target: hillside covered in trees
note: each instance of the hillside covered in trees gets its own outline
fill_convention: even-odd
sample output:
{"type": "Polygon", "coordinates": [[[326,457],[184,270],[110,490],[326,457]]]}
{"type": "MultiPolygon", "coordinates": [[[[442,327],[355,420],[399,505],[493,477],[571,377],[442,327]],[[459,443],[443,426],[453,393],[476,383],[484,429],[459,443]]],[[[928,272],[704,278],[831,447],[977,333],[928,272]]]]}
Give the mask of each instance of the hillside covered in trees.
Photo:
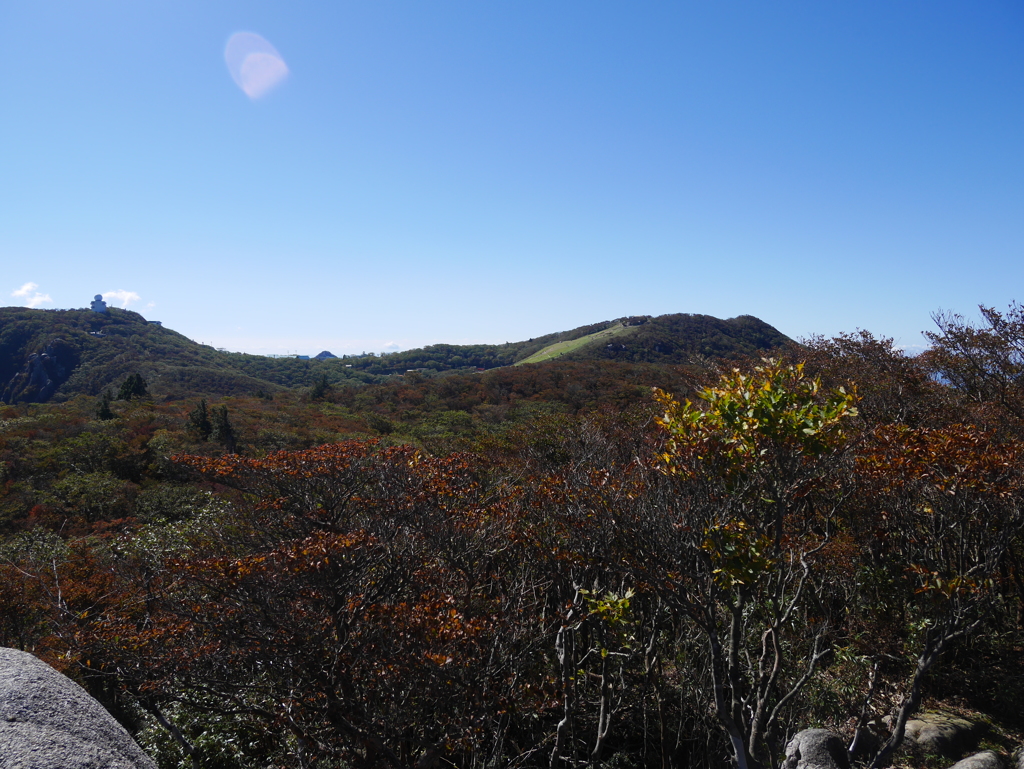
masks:
{"type": "MultiPolygon", "coordinates": [[[[139,313],[112,308],[101,314],[87,310],[39,310],[9,307],[0,310],[0,399],[5,403],[59,401],[79,395],[98,395],[106,389],[115,388],[130,373],[142,374],[154,394],[171,399],[197,394],[226,395],[277,391],[283,387],[304,386],[311,382],[320,363],[223,352],[194,342],[174,331],[146,321],[139,313]]],[[[351,378],[355,381],[373,381],[342,367],[331,372],[333,379],[351,378]]]]}
{"type": "Polygon", "coordinates": [[[282,388],[306,388],[317,382],[352,385],[380,382],[390,376],[415,370],[426,376],[447,372],[472,372],[517,364],[556,343],[581,340],[565,357],[568,361],[611,360],[634,363],[684,364],[703,357],[729,358],[766,353],[791,341],[764,322],[747,315],[728,320],[685,314],[619,319],[504,345],[439,345],[397,353],[308,360],[230,353],[196,343],[133,312],[111,309],[102,314],[86,310],[39,310],[0,307],[0,400],[6,403],[60,401],[81,394],[98,395],[133,372],[142,376],[155,396],[168,399],[199,395],[220,396],[279,392],[282,388]],[[586,343],[590,336],[609,328],[619,329],[614,345],[586,343]]]}
{"type": "MultiPolygon", "coordinates": [[[[982,326],[941,315],[928,353],[913,358],[866,332],[776,349],[771,358],[756,354],[764,329],[742,320],[753,355],[719,358],[697,348],[684,364],[595,354],[575,359],[578,348],[543,363],[432,377],[422,372],[368,381],[311,377],[290,388],[237,367],[263,390],[154,392],[164,369],[138,369],[56,402],[0,405],[0,645],[30,650],[76,678],[134,733],[160,767],[549,767],[774,767],[791,735],[810,725],[840,733],[858,766],[947,767],[938,759],[903,746],[906,722],[920,707],[938,704],[986,718],[986,746],[1008,757],[1024,730],[1020,657],[1024,642],[1024,418],[1020,350],[1024,348],[1024,312],[1016,305],[1004,313],[985,308],[982,326]]],[[[101,360],[91,344],[138,326],[114,313],[96,338],[85,314],[61,331],[82,359],[101,360]]],[[[668,316],[615,332],[656,356],[664,330],[694,321],[668,316]]],[[[153,326],[149,334],[122,334],[134,353],[175,347],[178,336],[153,326]]],[[[52,338],[10,335],[5,324],[0,340],[15,357],[52,338]]],[[[224,359],[201,348],[195,360],[213,372],[224,359]]]]}

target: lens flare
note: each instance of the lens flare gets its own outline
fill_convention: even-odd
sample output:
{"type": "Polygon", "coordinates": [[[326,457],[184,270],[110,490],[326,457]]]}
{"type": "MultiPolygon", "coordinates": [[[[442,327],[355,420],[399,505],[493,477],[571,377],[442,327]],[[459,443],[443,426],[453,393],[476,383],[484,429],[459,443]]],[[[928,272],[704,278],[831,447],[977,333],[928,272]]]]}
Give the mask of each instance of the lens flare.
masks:
{"type": "Polygon", "coordinates": [[[236,83],[250,99],[258,99],[270,92],[287,77],[289,70],[283,59],[273,45],[261,36],[250,32],[238,32],[231,36],[226,45],[224,55],[229,72],[236,83]]]}

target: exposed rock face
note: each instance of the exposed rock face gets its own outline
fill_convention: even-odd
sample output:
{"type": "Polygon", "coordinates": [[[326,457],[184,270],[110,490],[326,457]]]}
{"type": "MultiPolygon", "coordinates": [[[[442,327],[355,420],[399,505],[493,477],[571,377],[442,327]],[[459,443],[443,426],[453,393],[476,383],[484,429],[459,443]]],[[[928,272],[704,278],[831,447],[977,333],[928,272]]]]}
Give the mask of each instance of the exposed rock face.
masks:
{"type": "Polygon", "coordinates": [[[59,338],[50,342],[43,352],[30,355],[26,361],[23,369],[8,382],[0,400],[7,403],[28,402],[42,403],[48,401],[60,385],[66,381],[78,363],[77,356],[72,347],[59,338]]]}
{"type": "Polygon", "coordinates": [[[796,734],[787,745],[783,769],[850,769],[846,748],[842,739],[835,734],[825,729],[806,729],[796,734]]]}
{"type": "Polygon", "coordinates": [[[907,747],[921,752],[937,754],[951,758],[957,758],[975,746],[983,731],[979,726],[961,718],[949,714],[936,712],[926,712],[906,722],[905,743],[907,747]]]}
{"type": "Polygon", "coordinates": [[[965,758],[953,765],[950,769],[1003,769],[1004,765],[1002,761],[996,753],[990,750],[986,750],[965,758]]]}
{"type": "Polygon", "coordinates": [[[155,763],[147,757],[120,724],[94,699],[75,683],[29,653],[0,647],[0,769],[156,769],[155,763]]]}

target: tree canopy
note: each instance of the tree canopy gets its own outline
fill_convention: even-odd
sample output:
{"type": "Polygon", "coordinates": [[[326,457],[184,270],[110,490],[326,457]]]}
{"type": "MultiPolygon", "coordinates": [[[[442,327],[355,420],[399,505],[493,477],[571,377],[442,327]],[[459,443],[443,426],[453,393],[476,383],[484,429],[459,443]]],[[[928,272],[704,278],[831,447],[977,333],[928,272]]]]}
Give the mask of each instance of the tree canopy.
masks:
{"type": "Polygon", "coordinates": [[[706,361],[704,367],[574,360],[444,377],[415,375],[358,388],[311,378],[301,389],[227,396],[74,398],[62,403],[0,406],[0,644],[31,650],[74,676],[136,733],[161,766],[517,767],[766,767],[779,765],[788,739],[805,725],[824,725],[846,738],[855,764],[879,768],[898,762],[907,720],[925,702],[951,698],[987,713],[999,729],[1019,730],[1021,685],[1010,675],[1023,643],[1024,428],[1015,401],[1014,307],[978,330],[946,317],[931,351],[915,359],[868,333],[810,340],[770,358],[706,361]]]}

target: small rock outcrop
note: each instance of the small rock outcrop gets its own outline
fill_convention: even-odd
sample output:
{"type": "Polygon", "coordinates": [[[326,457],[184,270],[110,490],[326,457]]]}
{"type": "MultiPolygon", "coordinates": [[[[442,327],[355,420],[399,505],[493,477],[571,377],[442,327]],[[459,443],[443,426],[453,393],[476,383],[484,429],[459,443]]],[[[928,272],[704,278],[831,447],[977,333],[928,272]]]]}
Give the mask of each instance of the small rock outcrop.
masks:
{"type": "Polygon", "coordinates": [[[782,765],[783,769],[851,769],[844,742],[839,736],[825,729],[806,729],[796,734],[789,742],[786,749],[786,757],[782,765]]]}
{"type": "Polygon", "coordinates": [[[51,341],[41,353],[31,354],[27,359],[21,372],[17,374],[7,383],[0,400],[6,403],[31,402],[42,403],[48,401],[56,391],[58,387],[66,381],[78,363],[78,357],[73,348],[60,338],[51,341]]]}
{"type": "Polygon", "coordinates": [[[78,685],[31,654],[8,648],[0,648],[0,769],[156,769],[155,763],[145,755],[124,728],[94,699],[78,685]]]}
{"type": "Polygon", "coordinates": [[[1004,769],[1004,764],[1000,757],[994,752],[990,750],[986,750],[967,757],[954,764],[950,769],[1004,769]]]}
{"type": "Polygon", "coordinates": [[[975,747],[984,730],[976,724],[953,715],[939,712],[925,712],[907,722],[904,743],[909,749],[925,753],[937,754],[950,758],[958,758],[966,752],[975,747]]]}

